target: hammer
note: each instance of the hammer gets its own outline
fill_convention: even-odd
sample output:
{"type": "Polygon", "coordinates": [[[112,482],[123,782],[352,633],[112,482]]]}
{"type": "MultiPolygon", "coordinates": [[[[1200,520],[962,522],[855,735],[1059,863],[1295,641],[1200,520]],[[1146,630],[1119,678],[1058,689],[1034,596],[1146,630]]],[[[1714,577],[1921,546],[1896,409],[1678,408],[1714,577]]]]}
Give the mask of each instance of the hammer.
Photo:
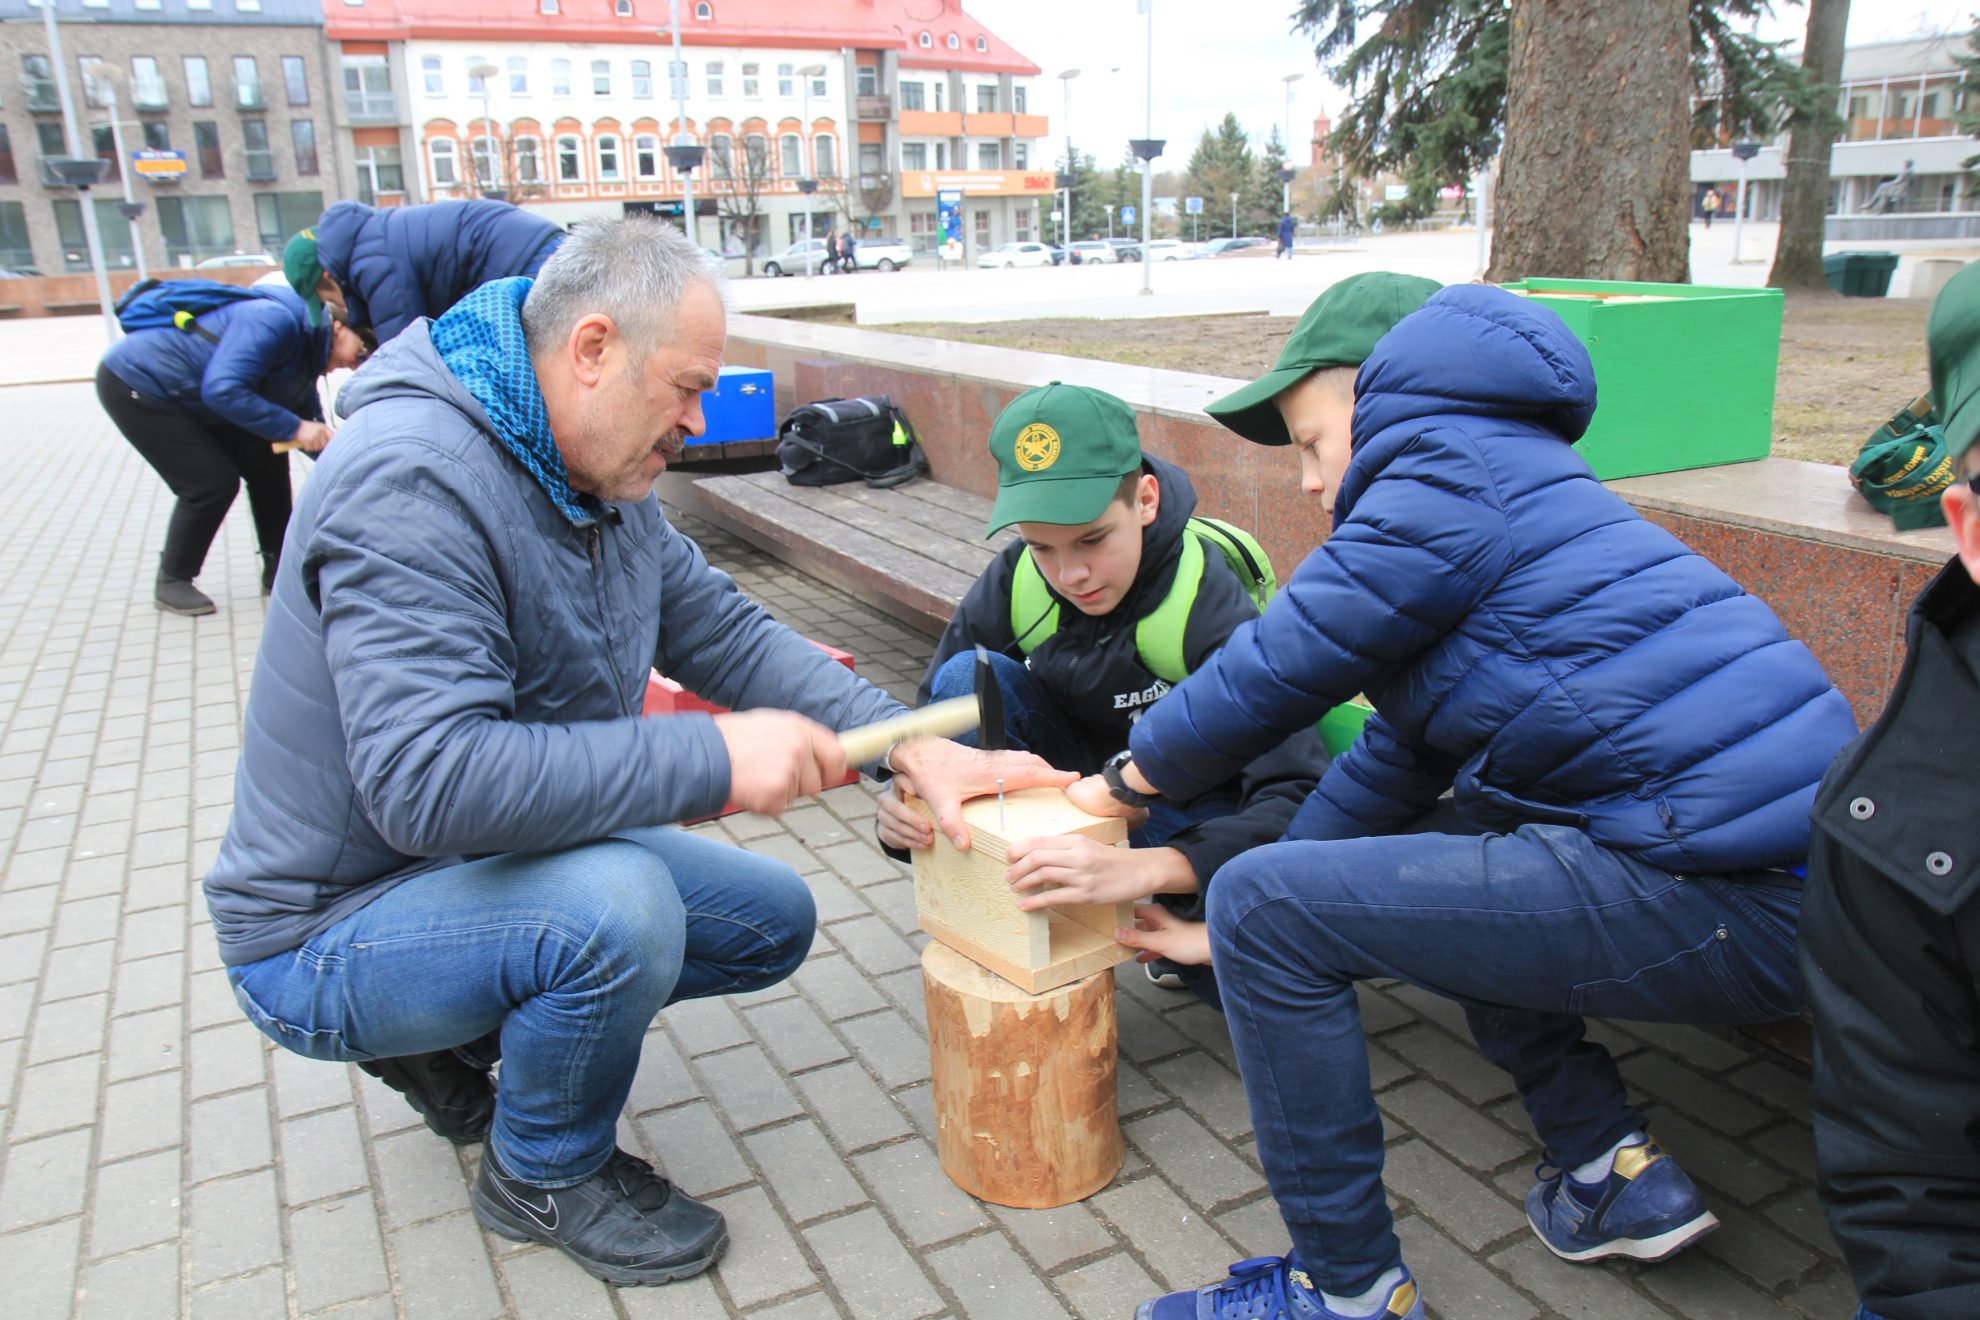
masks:
{"type": "Polygon", "coordinates": [[[978,730],[979,745],[987,749],[1001,749],[1005,742],[1001,694],[991,670],[988,652],[978,647],[973,694],[941,701],[896,717],[842,731],[838,735],[848,764],[857,766],[878,760],[896,743],[919,737],[950,737],[978,730]]]}

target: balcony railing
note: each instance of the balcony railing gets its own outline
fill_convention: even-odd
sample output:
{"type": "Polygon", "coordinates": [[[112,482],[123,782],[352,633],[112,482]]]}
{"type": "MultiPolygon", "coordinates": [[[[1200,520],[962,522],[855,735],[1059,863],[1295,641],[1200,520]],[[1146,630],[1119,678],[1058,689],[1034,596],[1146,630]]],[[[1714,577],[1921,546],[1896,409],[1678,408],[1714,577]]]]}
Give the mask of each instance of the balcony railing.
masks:
{"type": "Polygon", "coordinates": [[[395,121],[397,117],[395,98],[390,91],[374,92],[346,90],[344,94],[347,115],[353,121],[395,121]]]}
{"type": "Polygon", "coordinates": [[[58,111],[60,107],[55,83],[52,78],[42,78],[23,75],[21,82],[25,103],[30,111],[58,111]]]}
{"type": "Polygon", "coordinates": [[[250,181],[272,181],[277,177],[274,162],[274,154],[272,150],[249,150],[245,152],[246,178],[250,181]]]}
{"type": "Polygon", "coordinates": [[[887,120],[892,118],[892,97],[885,95],[860,94],[855,99],[855,115],[858,120],[887,120]]]}
{"type": "Polygon", "coordinates": [[[134,82],[132,89],[133,106],[140,110],[162,110],[169,106],[168,86],[161,80],[134,82]]]}
{"type": "Polygon", "coordinates": [[[236,84],[236,107],[242,109],[263,109],[267,106],[262,85],[257,82],[251,83],[244,82],[236,84]]]}

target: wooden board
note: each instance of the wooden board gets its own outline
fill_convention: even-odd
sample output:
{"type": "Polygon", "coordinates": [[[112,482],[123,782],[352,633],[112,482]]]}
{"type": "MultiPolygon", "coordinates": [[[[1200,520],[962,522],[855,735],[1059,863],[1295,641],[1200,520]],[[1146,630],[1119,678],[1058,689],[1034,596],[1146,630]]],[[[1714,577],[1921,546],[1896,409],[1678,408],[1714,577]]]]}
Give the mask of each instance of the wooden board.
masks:
{"type": "MultiPolygon", "coordinates": [[[[1020,909],[1007,880],[1010,842],[1040,836],[1081,835],[1111,846],[1125,846],[1126,822],[1118,817],[1094,817],[1073,806],[1060,789],[1040,788],[1008,793],[1001,808],[995,795],[972,799],[962,807],[972,846],[964,853],[937,830],[934,844],[913,854],[917,910],[922,930],[1028,993],[1041,993],[1127,960],[1133,953],[1111,936],[1116,927],[1132,924],[1132,904],[1076,905],[1028,912],[1020,909]]],[[[925,802],[913,804],[924,816],[933,817],[925,802]]]]}

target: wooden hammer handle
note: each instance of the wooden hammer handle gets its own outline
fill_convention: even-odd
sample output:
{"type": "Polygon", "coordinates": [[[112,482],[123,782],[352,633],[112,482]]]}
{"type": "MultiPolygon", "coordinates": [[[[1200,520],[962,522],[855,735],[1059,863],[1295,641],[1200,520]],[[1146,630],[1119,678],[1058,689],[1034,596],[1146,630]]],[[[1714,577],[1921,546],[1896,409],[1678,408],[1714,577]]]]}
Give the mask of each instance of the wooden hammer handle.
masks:
{"type": "Polygon", "coordinates": [[[876,761],[898,742],[921,737],[947,737],[978,729],[981,719],[978,701],[974,694],[941,701],[890,719],[839,732],[839,736],[848,764],[856,766],[876,761]]]}
{"type": "Polygon", "coordinates": [[[293,440],[271,442],[271,451],[278,454],[290,452],[301,448],[300,442],[293,440]]]}

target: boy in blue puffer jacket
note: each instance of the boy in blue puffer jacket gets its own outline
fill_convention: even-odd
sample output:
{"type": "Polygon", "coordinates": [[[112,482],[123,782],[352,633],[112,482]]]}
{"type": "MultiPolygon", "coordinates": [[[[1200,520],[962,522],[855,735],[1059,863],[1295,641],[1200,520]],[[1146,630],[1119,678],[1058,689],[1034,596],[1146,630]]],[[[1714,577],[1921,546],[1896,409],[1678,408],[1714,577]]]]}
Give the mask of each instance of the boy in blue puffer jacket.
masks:
{"type": "Polygon", "coordinates": [[[1122,755],[1071,791],[1082,807],[1123,813],[1160,795],[1186,801],[1341,701],[1364,692],[1376,709],[1357,744],[1335,760],[1280,842],[1239,856],[1214,877],[1207,931],[1146,908],[1130,941],[1177,959],[1214,957],[1265,1168],[1294,1247],[1289,1257],[1243,1261],[1225,1281],[1144,1303],[1138,1320],[1193,1320],[1249,1305],[1298,1320],[1422,1316],[1382,1192],[1382,1124],[1373,1098],[1353,982],[1391,976],[1460,1002],[1482,1051],[1513,1075],[1552,1167],[1527,1196],[1528,1220],[1545,1245],[1568,1260],[1663,1259],[1717,1225],[1692,1183],[1650,1136],[1606,1050],[1585,1038],[1583,1015],[1706,1024],[1776,1019],[1801,1005],[1793,945],[1815,786],[1855,726],[1846,702],[1766,605],[1603,487],[1572,447],[1594,414],[1596,386],[1588,354],[1551,311],[1501,290],[1374,274],[1337,284],[1308,311],[1272,373],[1208,410],[1248,440],[1299,446],[1304,488],[1331,509],[1335,528],[1263,613],[1141,719],[1122,755]]]}

